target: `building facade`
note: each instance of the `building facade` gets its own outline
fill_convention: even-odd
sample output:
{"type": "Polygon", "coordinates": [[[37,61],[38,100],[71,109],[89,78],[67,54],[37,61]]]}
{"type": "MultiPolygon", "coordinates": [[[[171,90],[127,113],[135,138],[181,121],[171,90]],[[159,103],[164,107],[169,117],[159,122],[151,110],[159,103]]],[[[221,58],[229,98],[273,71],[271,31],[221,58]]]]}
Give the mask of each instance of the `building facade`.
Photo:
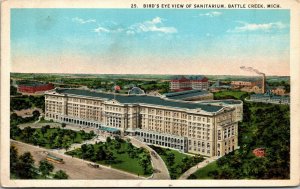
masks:
{"type": "Polygon", "coordinates": [[[209,83],[207,78],[202,76],[196,76],[188,78],[187,78],[183,76],[181,77],[177,77],[171,80],[170,83],[170,90],[175,91],[179,91],[190,90],[194,89],[195,90],[208,90],[209,86],[209,83]]]}
{"type": "Polygon", "coordinates": [[[118,129],[122,135],[127,134],[133,135],[138,139],[146,143],[172,148],[185,152],[210,156],[222,156],[232,151],[237,148],[238,132],[238,122],[234,108],[227,106],[219,105],[203,104],[176,100],[176,101],[154,96],[140,95],[126,95],[96,92],[87,90],[69,89],[56,89],[45,93],[45,119],[60,122],[79,125],[101,129],[103,127],[118,129]]]}

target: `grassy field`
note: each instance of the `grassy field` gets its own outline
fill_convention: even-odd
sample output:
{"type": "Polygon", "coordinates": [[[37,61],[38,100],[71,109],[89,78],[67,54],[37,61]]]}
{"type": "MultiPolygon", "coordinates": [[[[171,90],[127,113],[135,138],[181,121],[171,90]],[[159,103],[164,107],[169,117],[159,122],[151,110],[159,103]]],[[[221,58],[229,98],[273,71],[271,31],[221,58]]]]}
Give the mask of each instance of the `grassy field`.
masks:
{"type": "Polygon", "coordinates": [[[241,98],[243,95],[247,95],[248,94],[247,92],[239,91],[222,91],[214,93],[214,99],[225,99],[230,98],[241,99],[241,98]]]}
{"type": "Polygon", "coordinates": [[[149,153],[145,149],[133,147],[129,149],[129,143],[124,141],[120,142],[120,147],[116,149],[116,141],[112,139],[112,142],[104,142],[106,143],[101,142],[93,145],[87,145],[88,150],[84,154],[82,147],[65,153],[79,158],[88,160],[99,164],[108,165],[114,168],[138,175],[149,176],[153,173],[149,153]],[[149,157],[147,164],[145,173],[145,168],[141,165],[140,160],[146,157],[149,157]],[[99,154],[100,149],[102,149],[104,154],[112,154],[112,158],[108,158],[108,155],[105,155],[106,158],[100,157],[99,154]]]}
{"type": "Polygon", "coordinates": [[[155,146],[151,146],[151,148],[155,150],[161,157],[165,163],[170,173],[170,175],[172,179],[176,179],[180,177],[181,173],[182,174],[191,167],[195,165],[199,162],[203,161],[203,157],[191,156],[178,152],[180,151],[170,149],[162,148],[155,146]],[[170,164],[168,157],[169,154],[174,154],[174,163],[170,164]]]}
{"type": "Polygon", "coordinates": [[[214,178],[208,175],[210,174],[208,174],[210,171],[217,170],[218,166],[217,168],[216,160],[215,162],[213,162],[202,168],[198,170],[189,177],[188,179],[212,179],[214,178]]]}

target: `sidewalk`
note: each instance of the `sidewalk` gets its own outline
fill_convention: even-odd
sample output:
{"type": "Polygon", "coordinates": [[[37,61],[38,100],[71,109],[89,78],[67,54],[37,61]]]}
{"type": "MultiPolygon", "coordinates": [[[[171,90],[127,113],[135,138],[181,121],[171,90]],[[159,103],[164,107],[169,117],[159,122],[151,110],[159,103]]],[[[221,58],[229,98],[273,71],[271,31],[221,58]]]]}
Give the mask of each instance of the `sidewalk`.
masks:
{"type": "Polygon", "coordinates": [[[219,158],[215,156],[213,157],[208,158],[194,166],[189,169],[181,175],[178,179],[181,180],[187,179],[188,177],[199,169],[200,169],[208,165],[208,164],[213,162],[217,160],[219,158]]]}

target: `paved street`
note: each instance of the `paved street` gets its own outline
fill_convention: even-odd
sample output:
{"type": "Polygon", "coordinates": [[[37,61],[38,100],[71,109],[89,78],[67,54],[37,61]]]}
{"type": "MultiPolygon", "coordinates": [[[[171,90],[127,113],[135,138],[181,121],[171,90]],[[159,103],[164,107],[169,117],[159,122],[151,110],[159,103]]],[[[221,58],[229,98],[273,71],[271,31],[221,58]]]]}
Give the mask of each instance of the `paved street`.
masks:
{"type": "Polygon", "coordinates": [[[158,154],[152,149],[149,146],[142,142],[132,137],[131,137],[128,136],[124,138],[128,138],[130,139],[132,144],[137,147],[143,147],[146,149],[150,152],[152,165],[155,171],[156,170],[153,175],[151,179],[170,179],[169,173],[167,168],[164,162],[158,154]]]}
{"type": "Polygon", "coordinates": [[[203,161],[192,167],[182,174],[179,178],[179,180],[183,180],[188,178],[188,177],[199,169],[204,167],[208,165],[208,164],[213,162],[217,160],[217,157],[213,156],[215,157],[212,157],[208,158],[203,161]]]}
{"type": "Polygon", "coordinates": [[[46,155],[45,151],[46,152],[50,153],[60,158],[64,158],[65,164],[61,164],[53,163],[55,167],[54,171],[61,170],[65,171],[69,175],[69,179],[145,179],[135,175],[114,169],[103,166],[100,165],[100,168],[92,168],[87,165],[88,161],[83,160],[54,152],[53,151],[20,142],[11,140],[11,144],[14,145],[18,149],[18,153],[21,154],[28,151],[31,153],[35,161],[36,165],[38,165],[39,161],[45,159],[46,155]]]}

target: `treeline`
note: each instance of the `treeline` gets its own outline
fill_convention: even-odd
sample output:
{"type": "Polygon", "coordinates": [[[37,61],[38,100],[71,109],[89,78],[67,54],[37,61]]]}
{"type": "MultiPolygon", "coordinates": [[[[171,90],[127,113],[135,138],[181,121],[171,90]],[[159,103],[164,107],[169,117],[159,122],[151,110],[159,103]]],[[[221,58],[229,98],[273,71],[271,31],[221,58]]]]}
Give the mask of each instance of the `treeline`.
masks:
{"type": "Polygon", "coordinates": [[[36,110],[34,112],[33,110],[32,116],[28,117],[24,117],[24,118],[20,116],[19,117],[16,113],[12,113],[10,116],[10,122],[11,126],[16,126],[23,123],[27,123],[37,121],[40,115],[40,112],[36,110]]]}
{"type": "Polygon", "coordinates": [[[15,146],[11,146],[10,149],[10,177],[13,179],[52,179],[68,179],[68,176],[64,171],[60,170],[54,173],[53,171],[54,169],[54,165],[45,160],[40,161],[38,166],[37,168],[34,164],[35,162],[30,152],[26,152],[22,155],[18,155],[18,152],[15,146]]]}
{"type": "Polygon", "coordinates": [[[288,105],[280,105],[244,102],[244,118],[243,122],[239,124],[239,143],[240,149],[237,150],[221,158],[217,161],[218,168],[215,170],[210,172],[208,175],[216,179],[290,179],[290,110],[288,105]],[[257,148],[263,148],[267,151],[265,157],[257,157],[251,152],[257,148]]]}
{"type": "Polygon", "coordinates": [[[14,128],[11,132],[11,138],[17,140],[23,141],[23,142],[41,146],[44,147],[52,149],[63,148],[67,150],[68,150],[70,146],[74,143],[80,143],[84,140],[88,140],[93,138],[96,134],[92,131],[89,133],[87,133],[82,130],[78,132],[72,130],[66,129],[56,128],[52,128],[51,129],[49,125],[47,125],[40,128],[36,128],[26,127],[22,130],[17,127],[18,128],[14,128]]]}
{"type": "Polygon", "coordinates": [[[11,97],[10,100],[10,107],[11,111],[15,110],[19,110],[32,108],[34,107],[42,109],[43,112],[45,108],[45,101],[44,96],[33,96],[23,95],[19,97],[11,97]]]}

